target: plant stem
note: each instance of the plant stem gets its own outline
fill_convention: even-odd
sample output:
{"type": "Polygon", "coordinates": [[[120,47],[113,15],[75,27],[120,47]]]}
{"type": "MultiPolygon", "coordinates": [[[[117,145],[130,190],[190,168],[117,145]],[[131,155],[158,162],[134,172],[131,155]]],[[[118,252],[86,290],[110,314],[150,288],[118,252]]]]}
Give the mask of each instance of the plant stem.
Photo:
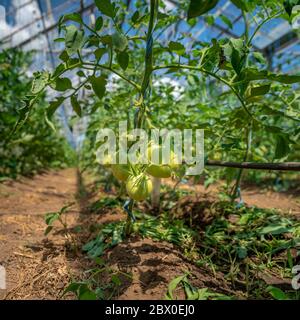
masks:
{"type": "MultiPolygon", "coordinates": [[[[247,162],[251,146],[252,140],[252,123],[250,123],[248,128],[246,132],[247,134],[247,145],[245,154],[243,162],[247,162]]],[[[237,198],[237,194],[240,187],[243,172],[243,168],[240,168],[238,174],[237,178],[233,191],[231,195],[232,202],[237,198]]]]}
{"type": "Polygon", "coordinates": [[[259,24],[248,41],[248,46],[250,46],[254,38],[259,31],[265,23],[266,23],[277,16],[279,16],[283,13],[282,12],[283,11],[278,12],[270,16],[269,16],[259,24]]]}
{"type": "Polygon", "coordinates": [[[85,68],[84,65],[88,66],[92,66],[100,68],[104,70],[110,71],[111,72],[115,74],[130,84],[134,87],[139,91],[141,90],[141,87],[136,83],[117,71],[110,67],[105,66],[100,64],[96,64],[87,62],[83,62],[83,64],[82,64],[85,69],[91,69],[89,68],[85,68]]]}
{"type": "MultiPolygon", "coordinates": [[[[127,217],[125,229],[125,236],[127,237],[131,234],[132,230],[132,225],[133,227],[132,220],[129,214],[128,213],[127,217]]],[[[128,209],[131,213],[133,209],[134,200],[131,199],[129,205],[128,209]]]]}

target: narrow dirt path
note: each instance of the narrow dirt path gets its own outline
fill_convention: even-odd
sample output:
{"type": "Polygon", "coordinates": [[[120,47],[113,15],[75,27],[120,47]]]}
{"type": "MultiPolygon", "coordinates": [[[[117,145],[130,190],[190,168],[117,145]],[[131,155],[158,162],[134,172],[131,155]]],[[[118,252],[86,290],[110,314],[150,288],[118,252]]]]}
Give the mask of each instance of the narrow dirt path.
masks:
{"type": "MultiPolygon", "coordinates": [[[[51,279],[57,281],[57,276],[53,277],[53,273],[61,274],[62,280],[61,287],[68,278],[68,271],[59,268],[64,266],[63,261],[55,261],[52,258],[52,269],[48,264],[49,258],[58,257],[62,259],[63,255],[50,249],[54,244],[48,239],[53,239],[53,236],[46,239],[44,235],[45,227],[44,217],[46,212],[52,212],[60,210],[64,206],[73,202],[74,204],[67,214],[67,219],[70,226],[78,218],[79,208],[75,198],[77,191],[77,182],[76,169],[67,169],[59,171],[53,171],[38,175],[33,178],[22,178],[18,181],[8,181],[0,185],[0,264],[6,268],[7,290],[0,290],[0,299],[3,299],[9,291],[12,294],[16,293],[21,286],[25,286],[27,278],[29,281],[28,285],[32,287],[39,279],[32,279],[28,277],[28,273],[37,274],[49,273],[49,283],[43,284],[51,286],[51,279]],[[47,258],[47,252],[43,249],[48,246],[50,256],[47,258]],[[40,261],[44,261],[44,268],[41,268],[40,261]]],[[[63,245],[65,240],[62,234],[55,234],[55,245],[64,250],[63,245]]],[[[29,298],[43,298],[38,296],[29,298]]]]}

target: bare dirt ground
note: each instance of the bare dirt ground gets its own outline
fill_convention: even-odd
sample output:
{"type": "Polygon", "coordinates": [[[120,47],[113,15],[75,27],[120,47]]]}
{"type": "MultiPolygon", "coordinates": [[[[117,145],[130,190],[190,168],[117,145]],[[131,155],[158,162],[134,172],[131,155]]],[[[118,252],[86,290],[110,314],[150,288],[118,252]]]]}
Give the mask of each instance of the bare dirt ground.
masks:
{"type": "MultiPolygon", "coordinates": [[[[267,209],[276,209],[284,213],[288,213],[296,217],[300,218],[300,188],[297,190],[286,192],[277,192],[269,190],[265,188],[261,188],[257,186],[246,185],[242,189],[242,198],[246,205],[251,206],[256,206],[260,208],[267,209]]],[[[195,185],[191,183],[186,184],[179,184],[178,187],[185,190],[194,191],[196,195],[199,195],[209,197],[215,197],[216,192],[220,190],[220,185],[212,185],[205,189],[203,185],[199,184],[195,185]]],[[[174,186],[174,181],[168,179],[165,183],[170,186],[174,186]]]]}
{"type": "MultiPolygon", "coordinates": [[[[44,217],[46,213],[60,210],[63,206],[73,203],[66,215],[68,229],[77,241],[78,248],[93,236],[89,227],[95,224],[101,224],[125,219],[126,217],[122,210],[114,209],[105,211],[100,214],[92,214],[87,209],[89,201],[99,197],[99,193],[92,194],[90,198],[79,194],[82,188],[76,169],[66,169],[59,171],[53,171],[38,175],[32,178],[22,178],[17,181],[6,181],[0,185],[0,264],[6,268],[7,276],[7,290],[0,290],[0,299],[60,299],[64,289],[72,280],[81,278],[84,271],[91,265],[91,261],[79,251],[75,252],[66,245],[66,239],[63,232],[59,229],[55,230],[48,236],[44,236],[45,226],[44,217]],[[75,231],[78,226],[84,231],[75,231]]],[[[176,247],[168,243],[161,243],[148,239],[141,239],[137,237],[132,237],[127,241],[122,243],[107,252],[106,259],[111,268],[117,268],[133,275],[131,279],[127,279],[122,286],[118,295],[118,299],[163,299],[166,292],[168,283],[175,277],[191,269],[197,278],[197,287],[222,288],[222,292],[230,295],[231,291],[227,285],[222,274],[213,277],[207,270],[196,267],[185,259],[176,247]]],[[[244,198],[248,205],[256,205],[267,208],[276,208],[299,216],[300,208],[298,195],[292,195],[272,193],[262,193],[258,190],[252,189],[244,192],[244,198]]],[[[204,191],[203,187],[197,186],[197,193],[212,192],[212,190],[204,191]]],[[[74,299],[73,294],[68,294],[64,299],[74,299]]],[[[181,186],[185,188],[196,188],[192,186],[181,186]]],[[[88,190],[90,185],[85,185],[88,190]]]]}

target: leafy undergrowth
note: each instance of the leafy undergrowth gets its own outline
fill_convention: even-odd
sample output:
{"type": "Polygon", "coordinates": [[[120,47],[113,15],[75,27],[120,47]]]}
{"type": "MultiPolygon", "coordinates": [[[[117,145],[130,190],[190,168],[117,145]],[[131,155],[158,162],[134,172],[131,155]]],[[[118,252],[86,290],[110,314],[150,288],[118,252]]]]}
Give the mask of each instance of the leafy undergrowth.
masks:
{"type": "MultiPolygon", "coordinates": [[[[209,205],[205,202],[205,207],[210,209],[210,221],[203,224],[201,219],[190,221],[189,216],[185,219],[176,219],[176,210],[165,210],[159,217],[135,211],[136,221],[134,225],[133,233],[142,237],[168,242],[176,245],[187,259],[199,267],[209,269],[216,277],[218,272],[225,274],[225,280],[229,283],[232,290],[237,292],[237,296],[228,296],[211,291],[210,288],[196,288],[189,281],[194,274],[180,274],[170,283],[165,298],[170,299],[177,298],[173,293],[179,286],[185,293],[186,299],[234,299],[238,298],[255,299],[300,299],[299,292],[292,289],[293,268],[299,263],[300,233],[300,223],[275,211],[243,206],[239,208],[225,201],[219,201],[209,205]]],[[[111,248],[117,245],[125,240],[125,221],[117,221],[96,227],[99,231],[96,237],[82,247],[90,258],[94,260],[98,266],[94,269],[88,271],[89,275],[86,282],[73,283],[65,290],[75,292],[80,299],[107,299],[117,296],[117,290],[126,274],[121,276],[119,272],[110,269],[106,263],[101,257],[111,248]],[[109,285],[101,286],[98,278],[103,272],[110,277],[109,285]]],[[[118,201],[113,201],[109,198],[105,198],[91,206],[97,213],[102,204],[108,204],[112,208],[119,205],[118,201]]]]}

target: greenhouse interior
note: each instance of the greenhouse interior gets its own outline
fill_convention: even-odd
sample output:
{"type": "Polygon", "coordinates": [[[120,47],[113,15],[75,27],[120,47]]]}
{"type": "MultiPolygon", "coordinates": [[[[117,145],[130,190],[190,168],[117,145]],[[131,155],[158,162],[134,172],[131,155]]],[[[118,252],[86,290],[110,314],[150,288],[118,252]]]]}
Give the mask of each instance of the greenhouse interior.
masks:
{"type": "MultiPolygon", "coordinates": [[[[300,0],[0,0],[0,300],[112,300],[118,307],[118,300],[152,301],[199,300],[300,300],[300,0]]],[[[131,315],[131,309],[104,309],[107,314],[131,315]]],[[[173,314],[182,315],[173,303],[173,314]]],[[[195,316],[193,309],[186,309],[187,314],[195,316]]]]}

